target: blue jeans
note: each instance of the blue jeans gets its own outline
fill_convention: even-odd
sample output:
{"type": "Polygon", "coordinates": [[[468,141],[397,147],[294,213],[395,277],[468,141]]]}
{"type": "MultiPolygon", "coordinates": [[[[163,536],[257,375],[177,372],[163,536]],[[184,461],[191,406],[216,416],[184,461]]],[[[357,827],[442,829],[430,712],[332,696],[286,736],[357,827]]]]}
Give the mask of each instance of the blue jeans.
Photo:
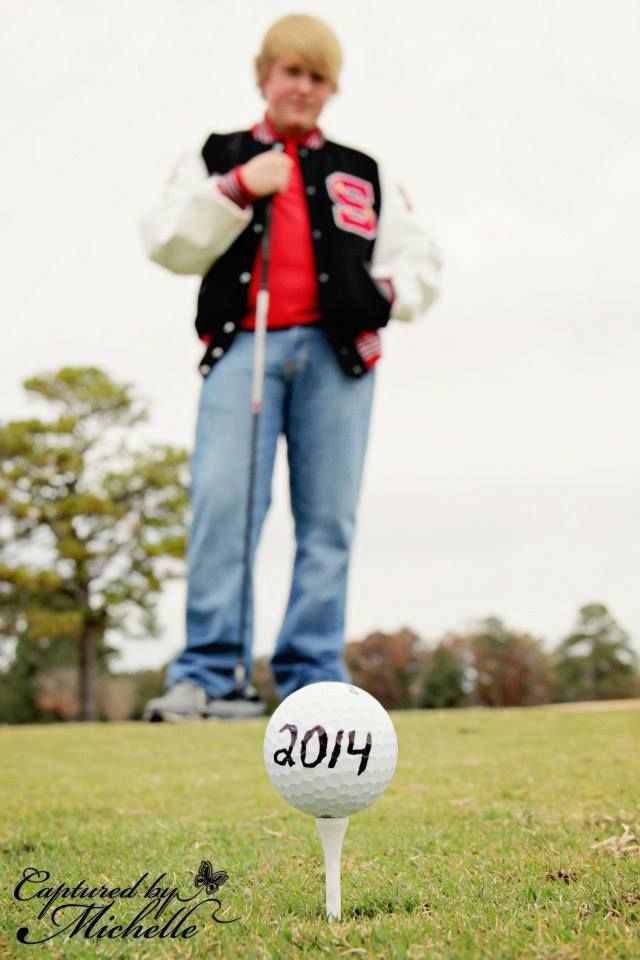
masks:
{"type": "MultiPolygon", "coordinates": [[[[303,685],[320,680],[349,680],[342,657],[348,568],[367,441],[375,374],[373,370],[357,380],[344,374],[321,328],[301,326],[267,333],[263,405],[260,420],[251,546],[252,563],[261,529],[271,501],[271,485],[278,435],[284,433],[287,443],[291,504],[295,525],[296,551],[288,605],[271,664],[279,696],[284,697],[303,685]]],[[[169,665],[167,687],[185,678],[198,682],[212,696],[223,696],[233,689],[239,627],[246,506],[249,478],[251,423],[250,389],[255,335],[240,331],[229,350],[202,383],[193,456],[191,486],[192,520],[187,555],[187,648],[169,665]]],[[[250,676],[252,637],[252,598],[250,594],[246,633],[243,639],[244,660],[250,676]]]]}

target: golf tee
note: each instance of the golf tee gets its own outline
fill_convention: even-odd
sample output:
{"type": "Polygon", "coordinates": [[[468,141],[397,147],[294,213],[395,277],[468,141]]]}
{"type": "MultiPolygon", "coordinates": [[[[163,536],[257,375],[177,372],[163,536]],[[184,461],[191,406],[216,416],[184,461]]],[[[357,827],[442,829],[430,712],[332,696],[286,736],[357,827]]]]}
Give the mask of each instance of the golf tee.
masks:
{"type": "Polygon", "coordinates": [[[349,821],[348,817],[341,818],[316,818],[316,824],[321,840],[324,854],[325,872],[326,909],[327,919],[341,920],[341,854],[344,837],[349,821]]]}

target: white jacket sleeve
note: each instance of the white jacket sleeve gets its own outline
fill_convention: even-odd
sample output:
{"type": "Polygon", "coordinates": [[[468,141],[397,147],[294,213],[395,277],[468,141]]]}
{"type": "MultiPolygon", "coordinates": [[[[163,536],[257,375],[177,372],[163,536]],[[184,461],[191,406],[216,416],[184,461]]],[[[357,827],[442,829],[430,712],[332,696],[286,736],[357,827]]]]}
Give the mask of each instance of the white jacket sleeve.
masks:
{"type": "Polygon", "coordinates": [[[395,291],[390,318],[400,320],[413,320],[425,312],[438,296],[441,259],[438,247],[416,220],[398,186],[380,169],[382,199],[378,230],[370,272],[373,280],[390,280],[395,291]]]}
{"type": "Polygon", "coordinates": [[[199,154],[187,154],[178,164],[159,203],[144,215],[139,226],[144,248],[150,259],[175,273],[204,275],[218,258],[223,255],[252,220],[252,207],[243,209],[223,195],[217,188],[217,178],[209,175],[203,159],[199,154]]]}

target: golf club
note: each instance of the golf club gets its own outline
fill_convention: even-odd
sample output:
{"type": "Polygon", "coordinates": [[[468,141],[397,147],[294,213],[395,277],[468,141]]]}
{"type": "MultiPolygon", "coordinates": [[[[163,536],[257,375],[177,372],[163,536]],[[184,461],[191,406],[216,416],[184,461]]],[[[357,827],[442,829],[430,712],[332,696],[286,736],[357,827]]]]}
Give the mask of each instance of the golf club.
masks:
{"type": "MultiPolygon", "coordinates": [[[[251,397],[252,424],[251,433],[251,444],[243,557],[243,569],[237,651],[237,659],[234,675],[237,695],[242,695],[246,690],[247,673],[244,657],[252,569],[251,558],[251,534],[254,508],[258,437],[263,395],[267,319],[269,303],[268,274],[270,254],[270,237],[271,217],[273,198],[269,197],[265,211],[262,241],[262,262],[260,288],[257,295],[251,397]]],[[[281,143],[275,143],[273,149],[282,151],[285,146],[281,143]]]]}

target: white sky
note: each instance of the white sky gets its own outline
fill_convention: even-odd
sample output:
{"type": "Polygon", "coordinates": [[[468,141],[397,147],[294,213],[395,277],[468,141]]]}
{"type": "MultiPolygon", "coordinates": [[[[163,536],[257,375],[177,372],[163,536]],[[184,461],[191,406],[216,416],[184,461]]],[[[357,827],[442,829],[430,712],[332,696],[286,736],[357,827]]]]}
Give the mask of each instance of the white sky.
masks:
{"type": "MultiPolygon", "coordinates": [[[[200,380],[196,367],[201,352],[191,324],[197,280],[175,277],[144,261],[135,229],[139,215],[155,198],[180,152],[199,147],[209,131],[246,127],[262,113],[250,62],[270,21],[291,11],[318,13],[336,28],[346,53],[341,93],[322,118],[326,133],[383,158],[409,190],[419,217],[443,247],[446,263],[443,300],[420,322],[386,331],[350,588],[348,637],[409,625],[429,639],[490,613],[555,643],[570,627],[579,604],[597,599],[609,605],[621,623],[640,641],[640,449],[637,441],[640,280],[637,239],[640,220],[640,8],[635,0],[509,0],[414,3],[365,0],[300,4],[217,0],[1,0],[0,81],[5,92],[0,181],[3,256],[2,313],[5,330],[0,368],[0,417],[21,417],[32,409],[19,383],[34,372],[74,364],[100,364],[116,379],[133,382],[152,408],[150,437],[190,447],[200,380]]],[[[293,546],[282,458],[257,568],[257,650],[272,647],[286,599],[293,546]]],[[[164,639],[128,645],[122,666],[158,665],[183,644],[183,586],[175,585],[163,600],[164,639]]]]}

